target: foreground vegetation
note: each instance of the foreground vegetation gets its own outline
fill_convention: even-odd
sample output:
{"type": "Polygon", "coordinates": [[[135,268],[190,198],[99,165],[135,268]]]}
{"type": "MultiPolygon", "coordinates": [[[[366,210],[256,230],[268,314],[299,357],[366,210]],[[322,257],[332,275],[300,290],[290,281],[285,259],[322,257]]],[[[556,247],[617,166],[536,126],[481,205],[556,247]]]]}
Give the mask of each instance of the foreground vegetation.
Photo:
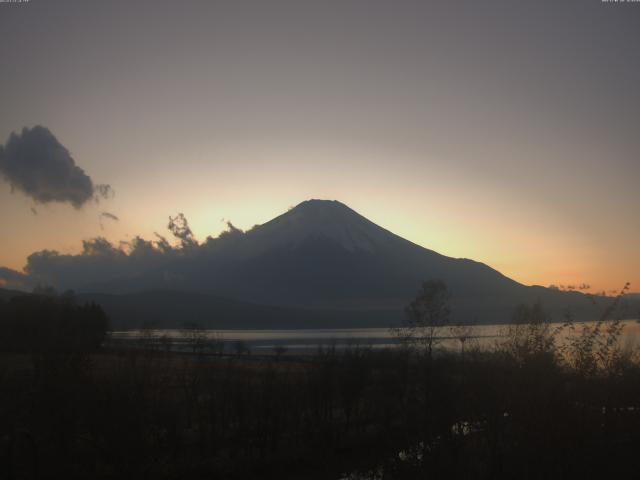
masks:
{"type": "Polygon", "coordinates": [[[546,352],[518,358],[507,351],[468,352],[463,356],[417,356],[405,351],[375,351],[354,347],[343,352],[327,349],[310,358],[185,355],[134,350],[94,354],[74,353],[2,354],[0,371],[0,459],[8,478],[213,478],[340,478],[344,472],[363,472],[362,478],[552,478],[610,476],[637,472],[640,462],[635,454],[640,441],[640,368],[628,358],[593,374],[570,368],[546,352]]]}
{"type": "Polygon", "coordinates": [[[490,351],[474,349],[465,331],[459,337],[463,353],[435,354],[436,337],[388,351],[355,346],[342,350],[321,347],[315,355],[297,358],[285,355],[258,357],[242,353],[227,355],[198,348],[187,354],[166,349],[132,348],[114,351],[86,348],[5,349],[0,356],[0,461],[5,479],[50,478],[230,478],[393,479],[418,478],[628,478],[638,475],[640,460],[636,454],[640,441],[640,368],[634,350],[624,350],[614,341],[619,334],[619,321],[603,321],[578,331],[565,324],[565,343],[557,344],[558,326],[547,323],[541,306],[519,307],[503,341],[490,351]]]}

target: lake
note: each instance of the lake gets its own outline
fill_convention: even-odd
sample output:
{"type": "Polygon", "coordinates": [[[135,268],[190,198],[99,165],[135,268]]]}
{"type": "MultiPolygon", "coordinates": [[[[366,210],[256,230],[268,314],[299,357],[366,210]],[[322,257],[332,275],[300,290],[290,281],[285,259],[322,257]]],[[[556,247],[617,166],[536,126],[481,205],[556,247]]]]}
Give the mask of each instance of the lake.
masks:
{"type": "MultiPolygon", "coordinates": [[[[306,329],[284,330],[207,330],[193,331],[177,329],[138,330],[110,332],[109,342],[114,346],[128,344],[132,342],[144,342],[148,345],[159,345],[162,337],[170,341],[172,350],[186,350],[195,335],[203,343],[214,343],[224,347],[225,351],[230,352],[242,348],[256,354],[272,354],[278,349],[286,349],[287,354],[312,354],[320,347],[334,347],[340,350],[349,347],[392,348],[399,345],[399,341],[388,328],[353,328],[351,329],[306,329]]],[[[466,347],[478,346],[482,348],[490,348],[502,339],[509,325],[481,325],[471,327],[466,347]]],[[[636,320],[625,320],[619,341],[622,347],[631,347],[637,345],[640,338],[640,323],[636,320]]],[[[436,332],[438,348],[448,350],[460,350],[461,341],[449,327],[441,327],[436,332]]],[[[575,322],[576,331],[593,322],[575,322]]],[[[568,332],[564,331],[558,337],[561,342],[566,338],[568,332]]],[[[550,324],[552,330],[562,324],[550,324]]]]}

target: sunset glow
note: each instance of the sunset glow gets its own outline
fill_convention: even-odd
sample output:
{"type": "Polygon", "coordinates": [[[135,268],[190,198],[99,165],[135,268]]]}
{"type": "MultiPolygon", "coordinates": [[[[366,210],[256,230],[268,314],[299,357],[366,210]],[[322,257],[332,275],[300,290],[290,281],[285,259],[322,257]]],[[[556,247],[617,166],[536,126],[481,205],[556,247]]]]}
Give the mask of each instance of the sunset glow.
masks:
{"type": "Polygon", "coordinates": [[[78,253],[82,240],[102,235],[116,244],[138,235],[148,238],[165,230],[168,216],[183,211],[200,241],[225,229],[223,218],[244,229],[267,221],[307,198],[337,199],[392,232],[442,254],[479,260],[524,284],[591,284],[596,291],[616,289],[627,280],[640,289],[640,259],[635,246],[640,230],[637,218],[640,143],[633,124],[640,107],[635,91],[640,81],[634,42],[617,40],[637,33],[637,25],[621,10],[603,9],[598,2],[565,7],[572,16],[548,15],[548,8],[531,1],[525,9],[505,4],[498,18],[485,9],[461,8],[452,18],[448,6],[394,8],[378,2],[367,11],[377,21],[363,25],[360,10],[347,8],[339,14],[318,2],[308,10],[291,1],[274,9],[256,6],[252,15],[229,4],[191,6],[165,3],[163,15],[150,19],[141,3],[128,4],[126,19],[109,7],[32,2],[21,8],[3,8],[0,21],[6,36],[23,40],[0,45],[0,57],[12,68],[4,73],[0,141],[25,126],[46,125],[94,181],[112,185],[116,197],[76,209],[62,203],[38,204],[6,183],[0,184],[0,264],[21,271],[29,254],[44,249],[78,253]],[[120,221],[99,220],[102,211],[116,215],[120,221]],[[51,45],[54,53],[44,55],[41,44],[51,45]],[[573,37],[564,37],[570,17],[573,37]],[[446,56],[438,49],[441,44],[451,45],[446,56]],[[38,26],[38,40],[26,35],[38,26]],[[282,12],[296,22],[280,22],[282,12]],[[458,23],[466,25],[463,34],[456,34],[458,23]]]}

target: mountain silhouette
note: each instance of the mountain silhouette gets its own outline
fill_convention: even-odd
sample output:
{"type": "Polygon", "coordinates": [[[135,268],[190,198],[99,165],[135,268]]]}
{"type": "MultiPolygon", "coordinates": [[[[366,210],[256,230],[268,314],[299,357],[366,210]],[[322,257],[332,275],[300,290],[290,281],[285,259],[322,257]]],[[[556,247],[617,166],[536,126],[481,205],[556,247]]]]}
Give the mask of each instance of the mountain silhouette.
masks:
{"type": "Polygon", "coordinates": [[[212,289],[230,296],[261,303],[315,307],[359,308],[365,306],[395,307],[410,298],[425,279],[439,278],[445,281],[453,292],[463,296],[500,294],[517,289],[519,285],[486,265],[466,259],[453,259],[416,245],[378,226],[338,201],[309,200],[265,224],[254,228],[222,252],[216,275],[210,276],[214,269],[202,271],[198,281],[205,284],[213,280],[212,289]]]}
{"type": "Polygon", "coordinates": [[[266,223],[245,232],[233,230],[197,247],[197,251],[139,275],[84,287],[85,297],[98,300],[96,292],[100,292],[108,310],[117,311],[119,319],[127,319],[126,311],[158,318],[161,323],[179,322],[180,312],[189,311],[189,319],[202,315],[203,321],[229,311],[229,304],[222,308],[220,298],[233,299],[234,322],[240,327],[250,324],[255,328],[256,306],[268,308],[268,328],[273,328],[280,316],[288,328],[298,321],[300,326],[322,326],[324,320],[333,327],[337,318],[347,326],[354,324],[394,324],[402,319],[404,307],[417,292],[422,282],[431,279],[442,279],[451,291],[453,321],[471,323],[499,323],[508,321],[516,305],[540,300],[558,321],[565,311],[570,310],[576,319],[595,319],[599,313],[583,293],[558,291],[537,286],[524,286],[485,264],[468,259],[447,257],[406,240],[375,224],[338,201],[308,200],[266,223]],[[174,291],[170,320],[163,318],[163,310],[152,305],[166,304],[167,290],[174,291]]]}

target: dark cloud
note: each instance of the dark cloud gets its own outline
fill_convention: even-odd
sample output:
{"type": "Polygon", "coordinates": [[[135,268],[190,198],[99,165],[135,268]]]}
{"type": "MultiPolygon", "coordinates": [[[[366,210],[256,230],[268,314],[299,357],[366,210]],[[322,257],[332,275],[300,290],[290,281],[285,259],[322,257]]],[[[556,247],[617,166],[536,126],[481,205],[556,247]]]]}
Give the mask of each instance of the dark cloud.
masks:
{"type": "MultiPolygon", "coordinates": [[[[242,254],[244,232],[227,221],[228,230],[220,234],[217,238],[208,237],[201,243],[194,237],[186,217],[182,214],[169,217],[168,226],[172,239],[156,233],[153,241],[137,236],[129,241],[115,245],[102,237],[82,241],[82,251],[78,254],[64,254],[51,250],[38,251],[29,256],[23,273],[7,269],[0,270],[0,284],[10,285],[14,288],[28,288],[39,284],[52,286],[61,291],[68,289],[118,292],[122,291],[158,288],[184,288],[198,284],[199,274],[220,264],[221,258],[230,258],[238,253],[242,254]]],[[[103,211],[99,217],[117,221],[118,216],[103,211]]]]}
{"type": "Polygon", "coordinates": [[[180,240],[183,247],[192,247],[197,245],[192,232],[189,226],[186,218],[183,213],[178,213],[177,217],[169,217],[169,222],[167,227],[171,232],[174,236],[180,240]]]}
{"type": "Polygon", "coordinates": [[[125,267],[126,253],[110,244],[106,239],[100,237],[83,242],[83,251],[77,255],[71,255],[61,254],[56,251],[46,250],[33,253],[28,257],[25,271],[35,283],[51,285],[62,290],[72,286],[89,285],[99,282],[107,278],[111,278],[128,272],[125,267]]]}
{"type": "Polygon", "coordinates": [[[23,273],[4,267],[0,267],[0,288],[14,289],[21,290],[26,290],[31,288],[32,286],[31,278],[23,273]]]}
{"type": "MultiPolygon", "coordinates": [[[[29,256],[22,276],[11,275],[12,285],[17,286],[16,279],[24,283],[28,280],[31,285],[40,284],[51,285],[61,290],[100,287],[116,280],[124,286],[128,280],[148,287],[173,286],[184,277],[183,273],[197,264],[197,258],[205,254],[207,242],[200,244],[194,237],[186,218],[182,213],[174,217],[169,217],[168,228],[174,238],[174,243],[158,233],[155,240],[147,240],[137,236],[130,241],[115,245],[101,237],[83,241],[81,253],[74,255],[62,254],[56,251],[46,250],[33,253],[29,256]]],[[[101,212],[100,219],[107,218],[115,221],[119,218],[110,212],[101,212]]],[[[212,243],[215,238],[207,240],[212,243]]]]}
{"type": "Polygon", "coordinates": [[[244,231],[236,227],[231,221],[227,220],[223,220],[227,226],[227,230],[222,232],[219,236],[224,239],[230,237],[236,237],[240,236],[244,234],[244,231]]]}
{"type": "Polygon", "coordinates": [[[4,146],[0,148],[0,172],[13,190],[19,190],[39,203],[59,202],[68,203],[79,209],[92,198],[109,198],[113,196],[113,189],[108,185],[95,185],[90,177],[75,162],[68,151],[46,127],[36,126],[30,129],[25,127],[20,134],[12,133],[4,146]]]}

